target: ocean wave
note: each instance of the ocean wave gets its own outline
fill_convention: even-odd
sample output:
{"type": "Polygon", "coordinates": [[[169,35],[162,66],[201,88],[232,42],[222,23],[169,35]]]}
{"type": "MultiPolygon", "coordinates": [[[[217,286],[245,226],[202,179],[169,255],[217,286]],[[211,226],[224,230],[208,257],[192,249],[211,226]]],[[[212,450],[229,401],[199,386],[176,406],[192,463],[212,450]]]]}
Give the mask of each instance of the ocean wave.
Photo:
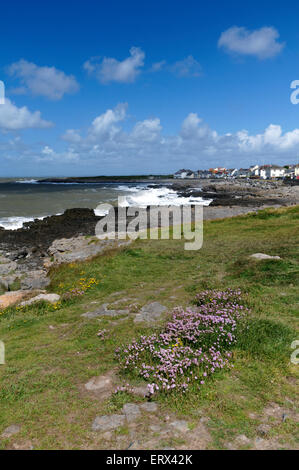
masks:
{"type": "Polygon", "coordinates": [[[23,179],[21,180],[16,180],[15,183],[26,184],[38,184],[38,180],[34,179],[23,179]]]}
{"type": "MultiPolygon", "coordinates": [[[[44,216],[36,216],[28,217],[18,216],[4,217],[0,218],[0,227],[4,228],[6,230],[17,230],[23,227],[24,223],[29,222],[31,222],[37,219],[42,220],[51,215],[46,215],[44,216]]],[[[58,213],[54,215],[60,215],[63,213],[58,213]]]]}
{"type": "Polygon", "coordinates": [[[150,188],[145,190],[140,190],[134,194],[125,196],[125,200],[121,204],[122,207],[129,207],[134,206],[138,207],[157,206],[170,206],[193,205],[199,205],[208,206],[212,201],[212,199],[206,200],[200,197],[196,197],[192,196],[188,197],[180,197],[176,191],[166,188],[150,188]]]}

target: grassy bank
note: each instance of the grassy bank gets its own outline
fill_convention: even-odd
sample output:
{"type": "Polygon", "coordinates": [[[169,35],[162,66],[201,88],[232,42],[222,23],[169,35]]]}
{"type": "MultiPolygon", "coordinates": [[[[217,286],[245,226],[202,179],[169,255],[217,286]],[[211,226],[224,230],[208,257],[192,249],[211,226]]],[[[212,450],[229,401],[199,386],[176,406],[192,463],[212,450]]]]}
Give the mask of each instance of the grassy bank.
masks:
{"type": "Polygon", "coordinates": [[[79,316],[105,302],[113,308],[130,308],[133,313],[148,302],[159,301],[170,310],[179,305],[188,306],[196,294],[207,289],[239,289],[248,294],[247,303],[251,310],[248,320],[248,328],[243,329],[233,350],[233,369],[226,369],[216,374],[199,390],[191,387],[186,393],[161,394],[154,398],[159,405],[161,420],[167,423],[167,417],[187,420],[191,429],[197,429],[198,423],[204,423],[209,436],[206,448],[251,448],[258,433],[258,427],[267,419],[268,433],[263,438],[276,448],[296,446],[296,425],[295,412],[298,366],[290,363],[291,341],[298,339],[299,223],[299,207],[263,211],[257,214],[206,222],[204,226],[204,245],[200,251],[185,251],[183,241],[175,240],[146,241],[138,240],[125,250],[98,257],[88,262],[62,266],[51,272],[52,283],[48,291],[62,294],[76,289],[84,291],[84,295],[69,298],[54,306],[39,305],[21,309],[10,308],[0,314],[0,338],[6,344],[6,365],[0,365],[0,432],[11,424],[20,424],[20,432],[10,438],[0,440],[0,448],[31,445],[35,448],[128,448],[136,431],[143,446],[183,448],[196,447],[196,441],[187,437],[160,433],[148,430],[152,419],[144,419],[132,429],[124,426],[106,440],[100,434],[90,431],[94,416],[119,412],[124,403],[146,401],[124,392],[101,399],[85,390],[84,385],[89,379],[115,369],[120,384],[137,380],[116,370],[118,363],[114,354],[116,347],[128,343],[141,334],[149,334],[149,330],[133,322],[133,316],[89,319],[79,316]],[[281,256],[281,260],[257,261],[249,258],[250,254],[258,252],[281,256]],[[278,407],[286,411],[283,418],[270,411],[278,407]],[[103,340],[97,336],[98,331],[106,329],[103,340]],[[239,435],[245,435],[249,441],[238,439],[239,435]]]}

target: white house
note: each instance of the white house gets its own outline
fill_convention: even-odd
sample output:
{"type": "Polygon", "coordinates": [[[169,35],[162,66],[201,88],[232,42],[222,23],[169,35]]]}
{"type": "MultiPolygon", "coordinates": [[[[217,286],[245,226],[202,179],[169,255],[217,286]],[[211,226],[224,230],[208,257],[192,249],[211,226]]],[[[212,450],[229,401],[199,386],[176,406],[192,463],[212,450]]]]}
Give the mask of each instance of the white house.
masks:
{"type": "Polygon", "coordinates": [[[236,177],[241,178],[246,178],[250,177],[251,173],[249,169],[246,169],[242,168],[238,170],[236,174],[236,177]]]}
{"type": "Polygon", "coordinates": [[[285,169],[286,168],[275,165],[264,165],[260,167],[260,178],[264,179],[273,178],[281,178],[285,176],[285,169]]]}
{"type": "Polygon", "coordinates": [[[253,165],[255,166],[251,166],[249,169],[251,173],[251,176],[259,176],[259,172],[260,168],[259,165],[253,165]]]}
{"type": "Polygon", "coordinates": [[[179,178],[181,179],[190,178],[195,178],[195,173],[193,171],[189,170],[182,169],[178,171],[173,175],[175,179],[179,178]]]}

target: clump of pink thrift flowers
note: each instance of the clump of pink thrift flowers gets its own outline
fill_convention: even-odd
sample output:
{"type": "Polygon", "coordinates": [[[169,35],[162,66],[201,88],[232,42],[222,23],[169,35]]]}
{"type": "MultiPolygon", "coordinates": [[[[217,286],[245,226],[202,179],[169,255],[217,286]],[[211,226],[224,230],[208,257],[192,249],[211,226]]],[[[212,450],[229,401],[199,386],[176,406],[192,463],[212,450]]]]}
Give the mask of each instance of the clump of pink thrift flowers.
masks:
{"type": "Polygon", "coordinates": [[[169,321],[163,331],[158,334],[144,335],[127,346],[116,349],[116,354],[122,368],[134,373],[148,382],[148,392],[153,394],[159,391],[169,392],[175,390],[185,391],[192,384],[196,384],[200,388],[211,375],[229,365],[232,354],[232,347],[236,341],[236,332],[237,322],[245,316],[248,310],[242,303],[240,290],[228,290],[224,291],[208,290],[197,295],[195,299],[196,306],[185,309],[179,308],[174,310],[169,321]]]}

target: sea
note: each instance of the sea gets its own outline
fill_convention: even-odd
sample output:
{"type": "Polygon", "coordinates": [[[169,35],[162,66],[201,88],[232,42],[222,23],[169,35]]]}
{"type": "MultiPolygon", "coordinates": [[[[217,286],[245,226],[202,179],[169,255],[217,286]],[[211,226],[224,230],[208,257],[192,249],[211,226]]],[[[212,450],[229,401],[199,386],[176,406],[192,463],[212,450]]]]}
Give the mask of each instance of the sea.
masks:
{"type": "Polygon", "coordinates": [[[194,204],[209,205],[212,200],[205,200],[200,197],[181,197],[173,190],[166,187],[161,187],[160,183],[156,185],[152,182],[125,183],[119,182],[77,183],[54,183],[40,182],[35,178],[0,178],[0,226],[7,230],[15,230],[21,228],[24,222],[28,222],[37,218],[42,219],[48,216],[61,214],[68,208],[89,208],[94,210],[96,215],[104,215],[103,211],[98,206],[103,203],[115,205],[119,202],[117,197],[122,196],[121,205],[126,206],[145,207],[151,205],[161,206],[194,204]]]}

